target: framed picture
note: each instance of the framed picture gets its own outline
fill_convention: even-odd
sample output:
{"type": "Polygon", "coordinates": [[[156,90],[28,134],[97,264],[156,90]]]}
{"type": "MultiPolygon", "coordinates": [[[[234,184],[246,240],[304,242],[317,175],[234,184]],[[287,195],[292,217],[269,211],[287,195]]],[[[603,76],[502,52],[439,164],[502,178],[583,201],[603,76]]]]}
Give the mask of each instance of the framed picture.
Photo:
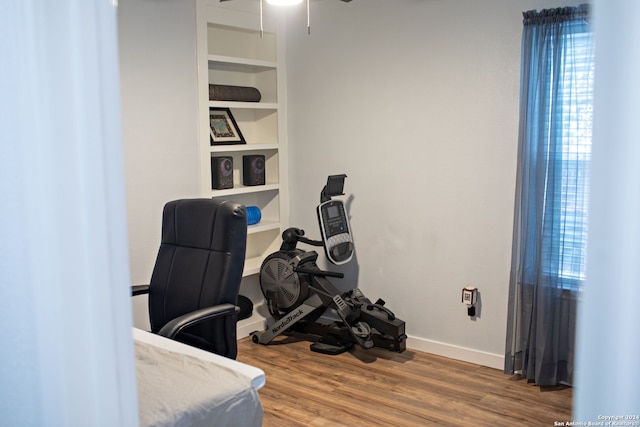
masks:
{"type": "Polygon", "coordinates": [[[211,145],[247,144],[229,108],[210,108],[210,135],[211,145]]]}

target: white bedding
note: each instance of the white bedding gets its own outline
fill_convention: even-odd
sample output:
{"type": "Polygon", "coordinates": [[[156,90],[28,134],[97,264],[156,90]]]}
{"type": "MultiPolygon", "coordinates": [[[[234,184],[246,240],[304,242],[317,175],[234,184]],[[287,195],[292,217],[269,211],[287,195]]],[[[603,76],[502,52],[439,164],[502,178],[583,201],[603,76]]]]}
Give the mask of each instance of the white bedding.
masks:
{"type": "Polygon", "coordinates": [[[140,427],[153,427],[258,426],[262,424],[263,409],[257,391],[266,382],[263,370],[134,328],[140,427]]]}

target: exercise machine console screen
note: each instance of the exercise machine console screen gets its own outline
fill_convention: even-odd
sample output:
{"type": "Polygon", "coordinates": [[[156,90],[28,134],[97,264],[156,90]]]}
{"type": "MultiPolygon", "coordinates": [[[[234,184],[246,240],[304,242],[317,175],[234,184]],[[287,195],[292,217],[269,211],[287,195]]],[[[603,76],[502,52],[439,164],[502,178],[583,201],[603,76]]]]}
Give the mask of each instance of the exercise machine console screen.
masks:
{"type": "Polygon", "coordinates": [[[340,200],[332,200],[331,197],[339,195],[343,195],[343,190],[345,175],[334,175],[328,177],[327,184],[321,194],[321,202],[317,209],[317,213],[324,244],[325,253],[329,261],[337,265],[345,264],[353,258],[354,246],[350,231],[350,227],[344,203],[340,200]]]}

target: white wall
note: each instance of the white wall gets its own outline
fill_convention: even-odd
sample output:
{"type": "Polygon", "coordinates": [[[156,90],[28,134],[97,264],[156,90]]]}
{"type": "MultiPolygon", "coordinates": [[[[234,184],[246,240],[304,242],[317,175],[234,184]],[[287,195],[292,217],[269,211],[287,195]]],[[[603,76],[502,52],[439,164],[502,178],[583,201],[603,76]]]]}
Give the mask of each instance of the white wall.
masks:
{"type": "Polygon", "coordinates": [[[311,36],[306,36],[304,7],[289,16],[287,24],[288,91],[291,223],[307,230],[307,234],[319,236],[314,211],[327,174],[347,173],[345,193],[354,195],[349,207],[358,258],[347,269],[346,283],[355,281],[370,299],[382,297],[397,315],[406,321],[411,346],[502,368],[504,351],[516,167],[522,11],[580,3],[573,1],[425,0],[370,0],[353,2],[325,1],[311,3],[311,36]],[[479,288],[481,304],[479,316],[472,321],[460,301],[462,287],[472,285],[479,288]]]}
{"type": "MultiPolygon", "coordinates": [[[[137,285],[149,282],[160,241],[162,207],[168,201],[177,198],[198,196],[199,186],[197,127],[195,4],[193,0],[125,0],[120,2],[118,13],[124,149],[131,270],[132,282],[137,285]]],[[[134,297],[134,325],[147,329],[148,322],[145,296],[134,297]]]]}

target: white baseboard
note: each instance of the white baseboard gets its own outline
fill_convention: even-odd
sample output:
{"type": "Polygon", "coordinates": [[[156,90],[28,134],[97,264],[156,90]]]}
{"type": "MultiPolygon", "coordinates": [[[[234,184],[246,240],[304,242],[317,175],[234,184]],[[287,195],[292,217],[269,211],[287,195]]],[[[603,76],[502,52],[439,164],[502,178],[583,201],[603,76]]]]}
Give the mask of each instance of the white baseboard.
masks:
{"type": "Polygon", "coordinates": [[[504,369],[504,355],[494,354],[431,340],[409,336],[407,340],[407,348],[417,350],[467,362],[502,370],[504,369]]]}
{"type": "Polygon", "coordinates": [[[252,332],[265,330],[266,326],[266,319],[259,315],[255,314],[250,318],[237,322],[237,339],[240,339],[249,336],[252,332]]]}

